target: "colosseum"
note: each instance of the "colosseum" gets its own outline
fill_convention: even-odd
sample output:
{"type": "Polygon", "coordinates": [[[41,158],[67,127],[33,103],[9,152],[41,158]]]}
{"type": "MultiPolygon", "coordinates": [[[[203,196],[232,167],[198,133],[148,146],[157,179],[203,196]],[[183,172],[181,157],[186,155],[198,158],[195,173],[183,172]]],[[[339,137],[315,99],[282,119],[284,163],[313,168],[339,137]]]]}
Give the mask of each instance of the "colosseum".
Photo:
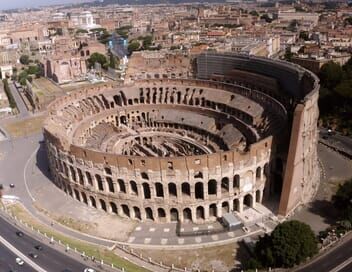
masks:
{"type": "Polygon", "coordinates": [[[254,207],[264,199],[279,198],[277,214],[285,216],[291,213],[297,206],[310,200],[319,181],[319,168],[317,164],[317,127],[318,109],[317,104],[319,84],[315,75],[300,67],[289,63],[261,58],[230,54],[204,53],[195,57],[193,77],[185,78],[176,74],[150,74],[122,85],[113,84],[83,89],[55,100],[49,107],[49,115],[45,123],[44,131],[50,167],[55,184],[71,196],[87,205],[120,216],[143,221],[150,220],[157,222],[191,222],[200,223],[214,220],[229,212],[241,213],[249,207],[254,207]]]}

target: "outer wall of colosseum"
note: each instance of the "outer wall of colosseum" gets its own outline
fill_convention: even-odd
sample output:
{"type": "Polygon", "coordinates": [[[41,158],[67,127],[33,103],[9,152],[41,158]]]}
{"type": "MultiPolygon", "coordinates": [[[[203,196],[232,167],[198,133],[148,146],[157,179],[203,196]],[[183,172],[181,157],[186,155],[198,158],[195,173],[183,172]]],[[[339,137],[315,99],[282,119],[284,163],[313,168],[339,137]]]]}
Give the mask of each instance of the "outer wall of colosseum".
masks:
{"type": "Polygon", "coordinates": [[[272,179],[273,173],[283,179],[279,213],[285,215],[292,211],[298,204],[309,200],[319,177],[316,148],[318,111],[317,107],[318,85],[316,77],[299,67],[265,59],[223,54],[203,54],[197,58],[197,80],[173,79],[159,79],[139,81],[130,86],[106,86],[79,91],[55,101],[50,105],[50,115],[46,122],[44,130],[50,165],[55,183],[72,197],[90,206],[123,216],[139,220],[153,220],[158,222],[183,221],[203,222],[214,220],[224,213],[233,211],[242,212],[245,206],[253,207],[262,201],[264,195],[269,196],[275,185],[272,179]],[[169,139],[167,143],[161,139],[169,139]]]}

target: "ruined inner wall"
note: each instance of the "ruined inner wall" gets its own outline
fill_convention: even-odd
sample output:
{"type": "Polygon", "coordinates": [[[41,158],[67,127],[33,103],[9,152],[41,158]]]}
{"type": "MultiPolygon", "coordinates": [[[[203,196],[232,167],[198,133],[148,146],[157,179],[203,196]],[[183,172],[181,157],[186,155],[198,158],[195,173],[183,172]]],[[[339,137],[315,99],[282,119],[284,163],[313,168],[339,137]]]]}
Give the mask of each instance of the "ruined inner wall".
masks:
{"type": "MultiPolygon", "coordinates": [[[[317,105],[319,85],[317,77],[313,74],[299,66],[284,62],[255,57],[226,54],[205,53],[199,56],[197,60],[197,78],[206,79],[221,75],[235,83],[250,87],[257,85],[261,91],[274,96],[273,91],[262,86],[265,82],[262,84],[252,83],[247,80],[242,80],[235,71],[239,70],[250,73],[254,73],[275,79],[278,85],[278,92],[275,97],[285,105],[289,115],[292,119],[292,123],[287,124],[290,131],[288,139],[289,143],[288,150],[283,149],[279,150],[280,155],[284,160],[284,164],[283,183],[279,211],[280,215],[287,215],[299,204],[310,200],[319,180],[319,171],[317,153],[317,141],[318,137],[317,122],[319,113],[317,105]]],[[[274,159],[279,154],[272,154],[274,159]]]]}

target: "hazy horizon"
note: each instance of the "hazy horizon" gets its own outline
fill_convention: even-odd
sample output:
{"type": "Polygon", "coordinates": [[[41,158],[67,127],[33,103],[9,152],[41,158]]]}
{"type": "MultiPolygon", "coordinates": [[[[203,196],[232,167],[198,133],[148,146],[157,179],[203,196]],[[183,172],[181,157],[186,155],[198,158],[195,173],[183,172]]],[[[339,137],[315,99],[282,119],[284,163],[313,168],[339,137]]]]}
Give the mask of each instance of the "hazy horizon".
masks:
{"type": "Polygon", "coordinates": [[[10,1],[7,1],[1,4],[0,10],[12,9],[19,8],[32,8],[45,5],[64,4],[73,3],[77,3],[88,2],[88,0],[14,0],[10,1]]]}

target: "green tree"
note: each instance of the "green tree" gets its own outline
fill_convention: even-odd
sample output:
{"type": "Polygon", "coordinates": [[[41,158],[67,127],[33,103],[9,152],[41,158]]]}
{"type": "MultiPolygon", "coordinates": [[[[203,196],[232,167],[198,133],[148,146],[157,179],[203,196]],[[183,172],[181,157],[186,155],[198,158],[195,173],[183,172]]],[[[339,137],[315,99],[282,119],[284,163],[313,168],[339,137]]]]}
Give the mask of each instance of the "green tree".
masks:
{"type": "Polygon", "coordinates": [[[273,20],[274,19],[270,18],[268,14],[263,14],[260,18],[260,19],[264,19],[267,23],[271,23],[273,20]]]}
{"type": "Polygon", "coordinates": [[[137,41],[132,41],[128,46],[128,50],[130,54],[135,51],[137,51],[140,47],[140,43],[137,41]]]}
{"type": "Polygon", "coordinates": [[[119,60],[111,53],[110,54],[109,68],[110,67],[113,69],[117,69],[119,65],[119,60]]]}
{"type": "Polygon", "coordinates": [[[309,40],[309,35],[308,31],[301,31],[299,35],[299,38],[304,40],[307,41],[309,40]]]}
{"type": "Polygon", "coordinates": [[[250,15],[258,17],[259,15],[259,13],[255,10],[251,10],[253,11],[250,11],[249,15],[250,13],[250,15]]]}
{"type": "Polygon", "coordinates": [[[18,76],[18,80],[20,83],[20,84],[24,86],[25,84],[26,86],[26,81],[28,78],[28,74],[26,70],[22,71],[18,76]]]}
{"type": "Polygon", "coordinates": [[[337,210],[341,212],[341,218],[349,221],[352,222],[352,179],[351,179],[342,184],[340,184],[338,189],[336,193],[333,197],[332,199],[333,203],[337,210]]]}
{"type": "Polygon", "coordinates": [[[100,63],[102,67],[106,67],[106,66],[108,62],[105,56],[106,55],[101,54],[97,52],[94,52],[87,61],[88,63],[88,67],[90,68],[94,67],[95,62],[96,63],[100,63]]]}
{"type": "Polygon", "coordinates": [[[21,55],[20,59],[19,59],[21,64],[26,65],[30,64],[29,63],[29,59],[30,60],[28,55],[21,55]]]}
{"type": "Polygon", "coordinates": [[[336,86],[335,91],[338,94],[344,98],[352,99],[352,79],[348,79],[350,80],[345,80],[341,82],[336,86]]]}
{"type": "Polygon", "coordinates": [[[295,220],[290,221],[278,225],[271,234],[260,238],[255,247],[255,252],[257,260],[265,267],[292,267],[296,264],[298,264],[317,253],[318,250],[317,245],[317,241],[315,236],[309,225],[295,220]]]}
{"type": "Polygon", "coordinates": [[[324,64],[321,68],[319,74],[320,81],[322,86],[331,89],[335,88],[341,81],[343,77],[343,71],[340,65],[332,61],[329,62],[324,64]]]}

